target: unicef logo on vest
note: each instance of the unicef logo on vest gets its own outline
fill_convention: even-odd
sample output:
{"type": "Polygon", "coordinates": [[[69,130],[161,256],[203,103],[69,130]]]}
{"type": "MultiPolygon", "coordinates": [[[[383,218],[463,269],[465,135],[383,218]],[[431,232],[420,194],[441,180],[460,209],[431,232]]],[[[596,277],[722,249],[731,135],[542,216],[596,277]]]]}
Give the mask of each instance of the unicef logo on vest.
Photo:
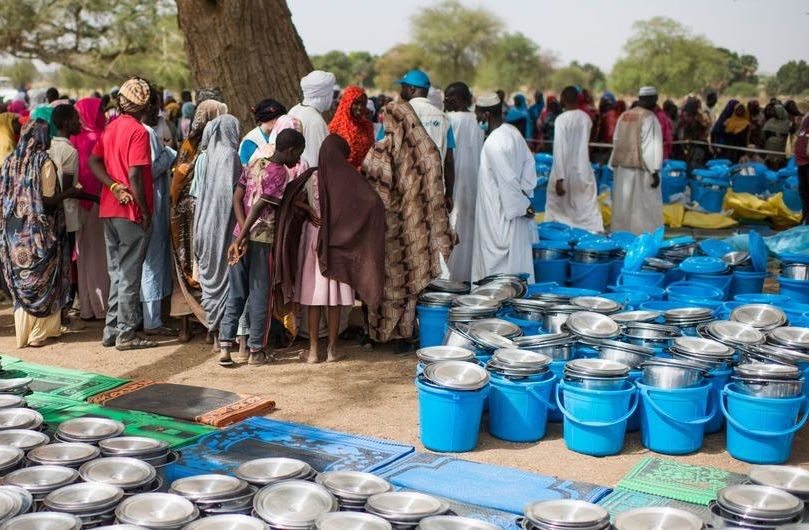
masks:
{"type": "Polygon", "coordinates": [[[436,120],[434,121],[433,121],[432,125],[435,127],[439,127],[440,125],[440,121],[436,120]]]}

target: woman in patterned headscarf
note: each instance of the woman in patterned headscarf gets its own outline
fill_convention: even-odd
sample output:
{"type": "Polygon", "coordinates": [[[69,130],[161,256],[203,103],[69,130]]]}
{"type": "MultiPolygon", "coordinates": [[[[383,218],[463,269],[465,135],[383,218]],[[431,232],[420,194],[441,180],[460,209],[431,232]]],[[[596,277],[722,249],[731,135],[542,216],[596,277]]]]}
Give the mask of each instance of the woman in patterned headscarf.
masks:
{"type": "Polygon", "coordinates": [[[341,136],[348,144],[350,148],[349,163],[359,169],[367,153],[374,142],[374,134],[373,125],[367,116],[367,97],[362,88],[355,86],[349,86],[345,90],[329,127],[329,132],[341,136]]]}

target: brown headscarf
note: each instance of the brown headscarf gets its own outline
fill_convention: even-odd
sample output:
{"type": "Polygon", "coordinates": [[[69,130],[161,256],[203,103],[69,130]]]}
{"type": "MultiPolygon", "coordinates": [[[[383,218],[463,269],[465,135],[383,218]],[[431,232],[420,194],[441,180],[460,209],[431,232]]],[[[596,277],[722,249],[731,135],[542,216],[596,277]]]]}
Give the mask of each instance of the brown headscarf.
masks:
{"type": "Polygon", "coordinates": [[[321,274],[328,278],[351,286],[369,307],[376,308],[381,302],[384,277],[384,233],[385,211],[382,201],[366,180],[348,161],[350,150],[347,141],[335,134],[329,134],[322,143],[319,153],[318,167],[307,171],[288,185],[276,218],[277,233],[275,243],[276,283],[280,284],[285,303],[292,301],[298,266],[298,249],[305,217],[293,204],[305,191],[307,182],[316,168],[320,211],[325,223],[318,233],[318,257],[321,274]]]}

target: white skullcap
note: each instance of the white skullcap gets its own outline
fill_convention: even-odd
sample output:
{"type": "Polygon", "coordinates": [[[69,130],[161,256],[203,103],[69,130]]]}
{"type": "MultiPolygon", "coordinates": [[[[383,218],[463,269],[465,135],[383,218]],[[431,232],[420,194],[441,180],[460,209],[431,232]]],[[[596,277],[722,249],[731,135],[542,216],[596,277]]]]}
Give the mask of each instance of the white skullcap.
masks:
{"type": "Polygon", "coordinates": [[[656,88],[652,86],[645,86],[639,89],[639,97],[648,96],[654,96],[658,95],[656,88]]]}
{"type": "Polygon", "coordinates": [[[333,73],[316,70],[302,78],[300,84],[303,94],[303,105],[312,106],[320,112],[324,112],[330,108],[333,98],[336,79],[333,73]]]}
{"type": "Polygon", "coordinates": [[[501,104],[500,100],[497,94],[493,92],[486,92],[477,96],[476,101],[476,106],[483,108],[488,108],[497,106],[501,104]]]}

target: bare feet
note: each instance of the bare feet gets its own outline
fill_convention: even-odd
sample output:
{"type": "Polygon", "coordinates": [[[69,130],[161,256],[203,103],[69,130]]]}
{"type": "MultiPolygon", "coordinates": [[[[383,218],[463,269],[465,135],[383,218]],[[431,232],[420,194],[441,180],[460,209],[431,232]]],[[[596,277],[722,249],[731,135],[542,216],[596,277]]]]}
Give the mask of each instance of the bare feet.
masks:
{"type": "Polygon", "coordinates": [[[44,341],[33,341],[28,343],[28,346],[32,348],[40,348],[45,346],[46,342],[44,341]]]}
{"type": "Polygon", "coordinates": [[[336,348],[329,348],[327,355],[326,362],[332,363],[333,362],[337,362],[346,358],[347,354],[343,352],[339,352],[336,348]]]}
{"type": "Polygon", "coordinates": [[[318,354],[317,350],[304,350],[301,354],[301,360],[306,362],[308,364],[317,364],[321,362],[320,358],[318,354]]]}

